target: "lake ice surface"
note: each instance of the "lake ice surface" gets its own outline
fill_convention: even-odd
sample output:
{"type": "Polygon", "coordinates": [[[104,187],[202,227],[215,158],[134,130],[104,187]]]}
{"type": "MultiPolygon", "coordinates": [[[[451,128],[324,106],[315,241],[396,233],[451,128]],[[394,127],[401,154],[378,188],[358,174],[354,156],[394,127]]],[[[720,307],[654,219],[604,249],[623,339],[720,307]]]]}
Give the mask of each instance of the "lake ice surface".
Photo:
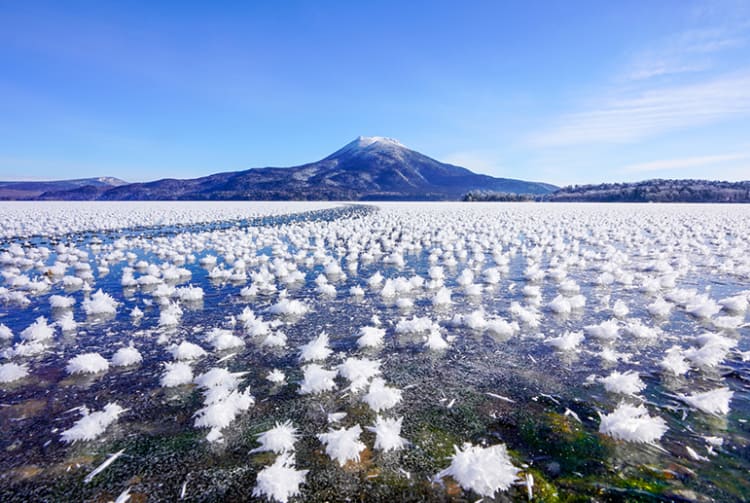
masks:
{"type": "Polygon", "coordinates": [[[79,203],[11,204],[0,207],[0,360],[1,500],[114,500],[126,490],[134,500],[245,501],[253,497],[313,501],[353,499],[374,500],[525,499],[577,495],[590,499],[665,499],[741,501],[750,493],[750,400],[750,331],[746,315],[750,292],[750,207],[730,205],[632,205],[491,203],[79,203]]]}

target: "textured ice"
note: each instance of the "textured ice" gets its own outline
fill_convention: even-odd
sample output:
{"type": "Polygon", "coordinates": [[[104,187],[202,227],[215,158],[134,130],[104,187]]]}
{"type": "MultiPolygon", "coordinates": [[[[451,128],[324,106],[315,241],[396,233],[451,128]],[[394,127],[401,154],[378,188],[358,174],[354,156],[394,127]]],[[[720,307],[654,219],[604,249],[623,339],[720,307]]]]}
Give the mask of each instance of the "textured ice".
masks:
{"type": "Polygon", "coordinates": [[[223,351],[225,350],[239,348],[245,345],[245,342],[239,337],[233,334],[231,330],[220,328],[214,328],[206,334],[205,338],[206,342],[212,346],[217,351],[223,351]]]}
{"type": "Polygon", "coordinates": [[[9,363],[0,364],[0,383],[8,383],[25,378],[29,374],[27,367],[13,362],[7,362],[9,363]]]}
{"type": "Polygon", "coordinates": [[[129,366],[139,364],[143,359],[141,353],[134,346],[129,346],[118,349],[111,358],[111,364],[114,366],[129,366]]]}
{"type": "Polygon", "coordinates": [[[252,493],[255,498],[265,497],[282,503],[286,503],[292,497],[298,496],[301,493],[299,488],[305,481],[308,470],[298,470],[294,468],[294,461],[292,453],[286,453],[278,456],[272,465],[262,468],[258,473],[255,486],[252,493]]]}
{"type": "Polygon", "coordinates": [[[72,358],[68,363],[65,370],[70,374],[93,374],[107,371],[109,367],[109,362],[98,353],[82,353],[72,358]]]}
{"type": "Polygon", "coordinates": [[[547,344],[560,351],[572,351],[577,349],[579,345],[585,338],[582,332],[567,332],[559,336],[546,339],[547,344]]]}
{"type": "Polygon", "coordinates": [[[83,304],[83,309],[87,315],[112,315],[116,314],[117,306],[117,301],[110,295],[100,289],[89,297],[84,299],[83,304]]]}
{"type": "Polygon", "coordinates": [[[161,386],[166,387],[175,387],[191,383],[193,380],[193,372],[191,367],[188,363],[180,362],[168,362],[164,364],[164,372],[161,377],[160,382],[161,386]]]}
{"type": "Polygon", "coordinates": [[[675,376],[679,376],[686,373],[691,369],[684,357],[683,350],[678,346],[673,346],[665,352],[665,356],[659,365],[667,372],[675,376]]]}
{"type": "Polygon", "coordinates": [[[350,381],[349,389],[354,392],[360,391],[366,388],[373,377],[380,375],[381,372],[380,367],[381,363],[378,361],[362,358],[349,357],[343,363],[338,366],[338,371],[339,375],[350,381]]]}
{"type": "Polygon", "coordinates": [[[84,441],[93,440],[102,435],[109,425],[115,422],[118,418],[125,410],[116,403],[107,403],[102,410],[91,412],[85,406],[81,407],[81,411],[82,417],[70,428],[62,432],[61,436],[61,440],[68,443],[79,441],[84,441]]]}
{"type": "Polygon", "coordinates": [[[601,416],[599,431],[619,440],[642,443],[654,443],[660,439],[668,429],[663,418],[650,416],[647,409],[642,405],[635,406],[622,401],[612,413],[601,416]]]}
{"type": "Polygon", "coordinates": [[[369,405],[376,413],[393,407],[401,401],[402,397],[402,393],[399,389],[389,386],[387,386],[384,379],[377,377],[371,380],[368,392],[363,396],[363,401],[369,405]]]}
{"type": "Polygon", "coordinates": [[[297,430],[289,420],[282,423],[276,423],[274,427],[258,435],[257,441],[261,444],[260,447],[253,449],[253,452],[271,451],[278,454],[288,451],[293,451],[295,443],[299,437],[297,430]]]}
{"type": "MultiPolygon", "coordinates": [[[[47,441],[72,425],[81,402],[96,408],[115,400],[135,411],[95,453],[105,455],[126,447],[116,469],[97,480],[96,491],[112,497],[129,485],[132,495],[150,491],[156,499],[223,494],[227,486],[257,498],[356,499],[363,494],[384,498],[471,499],[471,494],[455,495],[456,486],[423,483],[451,461],[434,455],[436,437],[475,442],[481,450],[499,433],[514,449],[512,464],[547,469],[565,461],[546,442],[533,446],[509,417],[545,424],[563,414],[583,437],[597,436],[596,411],[602,411],[601,432],[629,444],[604,452],[586,481],[610,488],[609,473],[634,473],[645,460],[659,472],[678,464],[701,475],[691,479],[691,490],[718,497],[750,466],[739,454],[748,437],[742,422],[747,415],[748,301],[750,274],[749,210],[733,205],[601,205],[376,203],[323,214],[261,218],[287,210],[280,204],[227,203],[238,211],[226,219],[223,204],[176,203],[171,205],[136,204],[102,205],[96,220],[85,206],[59,205],[56,227],[46,206],[24,225],[44,231],[29,239],[8,239],[0,247],[0,341],[4,431],[9,444],[0,467],[10,473],[27,464],[41,467],[46,476],[15,480],[13,487],[45,489],[82,478],[94,465],[58,470],[60,460],[77,459],[76,447],[47,441]],[[316,458],[317,438],[330,426],[352,428],[366,429],[337,445],[333,464],[316,458]],[[94,378],[69,378],[63,369],[76,360],[79,370],[126,366],[94,378]],[[258,444],[286,454],[245,455],[258,444]],[[163,474],[130,482],[135,465],[138,472],[163,474]],[[362,465],[336,466],[362,453],[362,465]],[[736,471],[717,471],[713,463],[732,463],[736,471]],[[69,231],[89,225],[91,233],[66,235],[69,231]],[[299,427],[297,444],[284,430],[299,427]],[[664,451],[642,446],[663,440],[664,451]],[[712,420],[691,410],[722,416],[712,420]]],[[[483,471],[478,454],[457,483],[478,495],[496,494],[500,486],[481,484],[499,471],[483,471]]],[[[507,499],[537,498],[543,489],[530,470],[508,489],[507,499]]],[[[564,497],[571,498],[571,491],[551,471],[548,479],[564,497]]],[[[3,204],[0,213],[8,232],[16,225],[3,204]]],[[[680,478],[661,480],[668,492],[682,487],[680,478]]]]}
{"type": "Polygon", "coordinates": [[[403,418],[385,418],[379,415],[376,420],[373,426],[368,426],[367,429],[376,434],[374,448],[385,451],[398,450],[403,449],[409,442],[400,436],[402,426],[403,418]]]}
{"type": "Polygon", "coordinates": [[[518,478],[519,469],[514,466],[505,446],[501,444],[485,447],[465,443],[460,449],[457,445],[450,466],[438,474],[439,478],[450,476],[456,480],[464,489],[473,491],[484,497],[494,497],[498,491],[506,491],[518,478]]]}
{"type": "Polygon", "coordinates": [[[25,340],[32,342],[41,342],[51,340],[54,336],[54,328],[50,325],[45,317],[39,316],[33,324],[30,325],[22,331],[21,330],[20,337],[25,340]]]}
{"type": "Polygon", "coordinates": [[[1,323],[0,324],[0,340],[5,340],[7,341],[12,339],[13,337],[13,333],[11,329],[5,325],[1,323]]]}
{"type": "Polygon", "coordinates": [[[275,384],[281,384],[286,381],[286,377],[283,371],[275,368],[266,375],[266,379],[271,382],[275,384]]]}
{"type": "Polygon", "coordinates": [[[644,382],[640,378],[637,372],[630,370],[623,373],[616,371],[605,377],[599,379],[607,391],[615,393],[628,394],[636,394],[643,390],[646,386],[644,382]]]}
{"type": "Polygon", "coordinates": [[[729,405],[734,393],[729,388],[721,387],[712,390],[685,395],[680,395],[681,399],[690,406],[709,414],[722,415],[728,414],[730,409],[729,405]]]}
{"type": "Polygon", "coordinates": [[[359,337],[357,341],[358,346],[364,348],[375,348],[383,345],[385,334],[385,330],[378,327],[364,326],[359,329],[359,337]]]}
{"type": "Polygon", "coordinates": [[[358,462],[360,459],[360,454],[367,446],[359,439],[362,432],[360,425],[355,425],[349,428],[331,429],[328,432],[317,435],[318,439],[325,445],[325,452],[331,459],[336,461],[342,466],[348,461],[353,461],[358,462]]]}
{"type": "Polygon", "coordinates": [[[316,394],[332,390],[337,387],[334,379],[337,373],[335,370],[328,370],[315,363],[303,366],[304,378],[299,389],[299,394],[316,394]]]}
{"type": "Polygon", "coordinates": [[[325,360],[332,352],[329,346],[329,337],[324,331],[312,340],[299,348],[300,354],[300,360],[304,362],[321,360],[325,360]]]}
{"type": "Polygon", "coordinates": [[[177,360],[187,361],[194,360],[201,358],[207,354],[205,350],[199,345],[187,341],[183,341],[178,344],[175,344],[169,347],[168,350],[174,359],[177,360]]]}

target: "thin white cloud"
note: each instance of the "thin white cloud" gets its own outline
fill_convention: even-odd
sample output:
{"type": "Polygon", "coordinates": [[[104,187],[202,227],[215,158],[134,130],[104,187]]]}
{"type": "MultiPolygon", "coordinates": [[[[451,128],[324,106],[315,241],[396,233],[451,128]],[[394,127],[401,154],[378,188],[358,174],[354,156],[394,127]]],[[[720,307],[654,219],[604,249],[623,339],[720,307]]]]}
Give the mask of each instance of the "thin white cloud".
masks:
{"type": "Polygon", "coordinates": [[[711,53],[742,46],[745,42],[744,36],[741,32],[747,27],[741,24],[734,27],[713,28],[690,30],[683,33],[673,38],[671,43],[673,52],[681,52],[686,54],[697,53],[711,53]]]}
{"type": "Polygon", "coordinates": [[[671,159],[660,160],[642,163],[631,164],[623,167],[621,171],[625,173],[635,173],[663,171],[708,166],[740,160],[750,159],[750,154],[746,153],[733,153],[728,154],[671,159]]]}
{"type": "Polygon", "coordinates": [[[629,96],[613,98],[587,111],[571,114],[563,118],[557,126],[531,137],[530,142],[535,146],[547,147],[599,143],[628,143],[659,134],[736,118],[750,116],[750,73],[724,75],[703,83],[648,89],[629,96]]]}
{"type": "Polygon", "coordinates": [[[715,69],[725,63],[731,50],[744,47],[750,37],[750,25],[740,17],[733,20],[725,20],[714,26],[690,29],[664,38],[635,53],[625,65],[617,80],[622,85],[609,91],[609,97],[589,106],[582,111],[563,116],[550,127],[529,137],[530,143],[535,146],[549,147],[587,144],[630,143],[672,131],[699,126],[750,115],[750,73],[746,67],[739,73],[716,74],[715,69]]]}
{"type": "Polygon", "coordinates": [[[646,80],[651,78],[682,73],[697,72],[704,71],[710,67],[705,63],[692,63],[690,64],[677,62],[666,59],[653,59],[646,62],[642,62],[631,70],[627,77],[630,80],[646,80]]]}
{"type": "Polygon", "coordinates": [[[732,27],[689,30],[669,37],[647,49],[639,52],[634,56],[625,73],[625,80],[640,81],[663,76],[693,72],[705,71],[713,66],[718,53],[744,46],[746,42],[744,31],[744,26],[740,25],[732,27]]]}

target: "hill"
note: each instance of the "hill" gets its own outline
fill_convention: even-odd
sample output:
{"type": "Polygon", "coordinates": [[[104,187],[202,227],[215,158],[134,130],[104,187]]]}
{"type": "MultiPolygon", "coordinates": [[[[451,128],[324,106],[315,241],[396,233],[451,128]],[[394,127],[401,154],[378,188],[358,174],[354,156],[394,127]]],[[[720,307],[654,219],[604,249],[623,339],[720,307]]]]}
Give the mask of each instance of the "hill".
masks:
{"type": "Polygon", "coordinates": [[[82,190],[99,193],[111,188],[127,184],[125,181],[112,177],[99,177],[97,178],[90,178],[66,180],[48,181],[0,181],[0,199],[5,200],[22,200],[35,199],[44,193],[59,191],[82,190]]]}

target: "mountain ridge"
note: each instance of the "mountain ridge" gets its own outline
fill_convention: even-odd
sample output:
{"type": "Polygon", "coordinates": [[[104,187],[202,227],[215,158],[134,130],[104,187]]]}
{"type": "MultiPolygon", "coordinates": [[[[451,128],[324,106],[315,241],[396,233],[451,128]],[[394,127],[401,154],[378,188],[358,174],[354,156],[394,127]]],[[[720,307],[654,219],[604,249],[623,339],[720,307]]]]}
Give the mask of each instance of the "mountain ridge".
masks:
{"type": "Polygon", "coordinates": [[[321,160],[293,167],[264,167],[232,172],[224,172],[191,179],[166,178],[149,182],[128,184],[104,189],[85,187],[45,192],[38,199],[145,200],[458,200],[469,190],[491,190],[520,193],[546,194],[558,188],[549,184],[489,176],[475,173],[466,168],[441,162],[406,147],[395,139],[377,136],[370,137],[360,136],[321,160]]]}
{"type": "Polygon", "coordinates": [[[85,187],[91,187],[102,191],[114,187],[129,184],[125,181],[111,176],[95,177],[63,180],[27,181],[0,181],[0,200],[33,200],[47,192],[54,191],[64,191],[81,189],[85,187]]]}

